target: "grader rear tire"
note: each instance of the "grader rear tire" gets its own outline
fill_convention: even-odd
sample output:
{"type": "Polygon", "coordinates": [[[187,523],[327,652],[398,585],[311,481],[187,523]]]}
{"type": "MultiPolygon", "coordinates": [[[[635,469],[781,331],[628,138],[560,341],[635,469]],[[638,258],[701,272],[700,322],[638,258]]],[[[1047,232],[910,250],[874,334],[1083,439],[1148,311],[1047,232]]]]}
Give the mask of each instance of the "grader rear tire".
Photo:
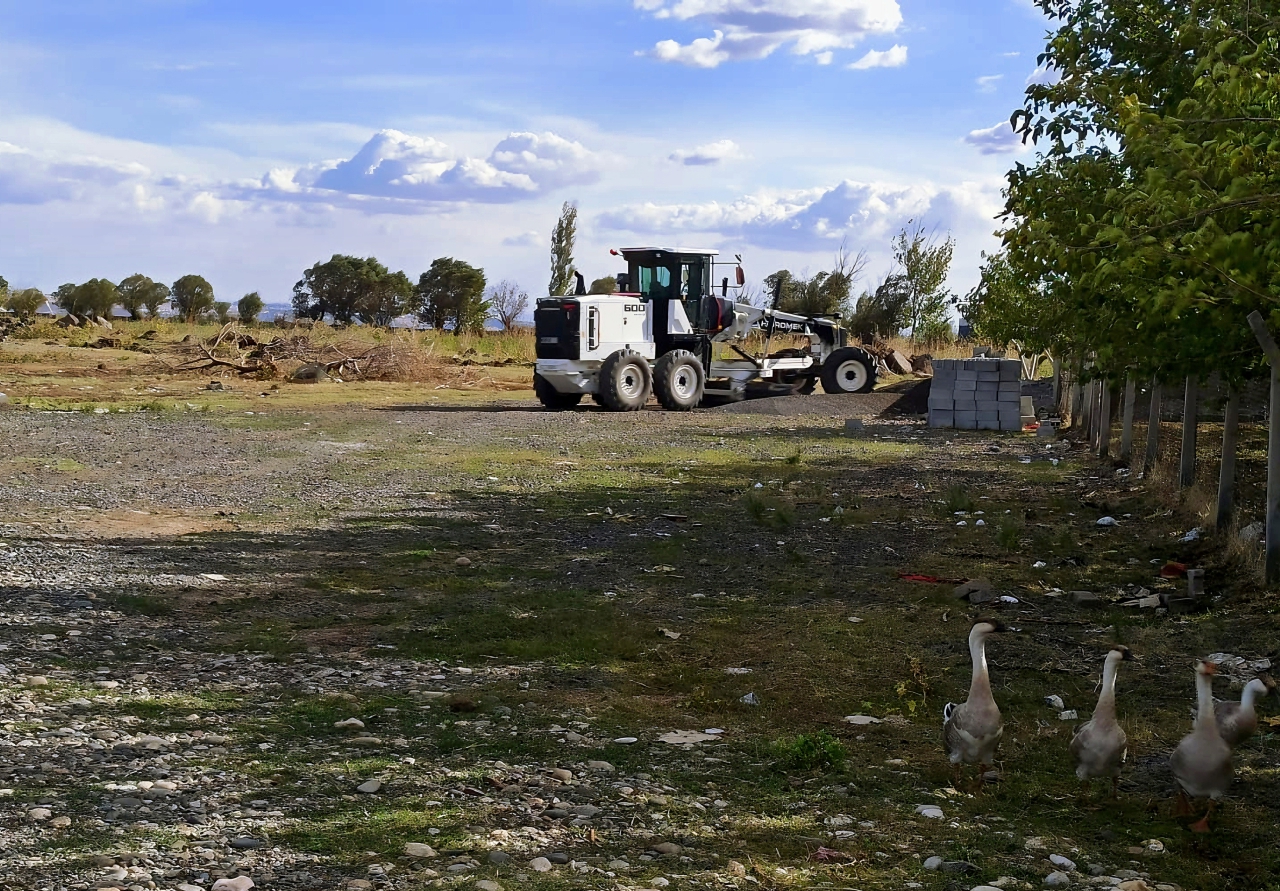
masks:
{"type": "Polygon", "coordinates": [[[863,350],[853,347],[846,347],[834,351],[823,364],[821,370],[821,379],[824,391],[829,394],[867,393],[873,390],[876,382],[876,367],[875,360],[863,350]]]}
{"type": "Polygon", "coordinates": [[[648,361],[637,352],[630,350],[620,350],[610,355],[602,364],[599,374],[599,394],[601,403],[607,408],[614,411],[639,411],[647,403],[652,391],[652,372],[648,361]]]}
{"type": "Polygon", "coordinates": [[[691,411],[702,403],[705,386],[705,373],[701,360],[691,352],[684,350],[675,350],[660,357],[654,367],[654,392],[660,404],[668,411],[691,411]]]}

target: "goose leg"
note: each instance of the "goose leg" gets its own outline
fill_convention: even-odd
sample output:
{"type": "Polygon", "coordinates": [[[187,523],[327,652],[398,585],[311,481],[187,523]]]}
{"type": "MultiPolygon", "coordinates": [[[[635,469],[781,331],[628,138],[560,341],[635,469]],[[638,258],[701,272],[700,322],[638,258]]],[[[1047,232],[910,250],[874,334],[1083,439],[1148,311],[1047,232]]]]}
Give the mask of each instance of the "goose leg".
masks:
{"type": "Polygon", "coordinates": [[[960,786],[961,774],[961,766],[959,762],[956,762],[952,764],[953,770],[953,778],[952,787],[958,790],[960,786]]]}
{"type": "Polygon", "coordinates": [[[1188,827],[1191,832],[1202,834],[1211,832],[1209,824],[1209,820],[1217,805],[1217,803],[1211,800],[1208,804],[1206,812],[1202,818],[1188,827]]]}
{"type": "Polygon", "coordinates": [[[978,769],[977,785],[974,795],[982,796],[986,780],[986,774],[989,769],[993,768],[993,765],[979,764],[978,769]]]}
{"type": "Polygon", "coordinates": [[[1112,777],[1112,791],[1111,796],[1113,801],[1118,800],[1119,796],[1118,793],[1119,781],[1119,777],[1112,777]]]}
{"type": "Polygon", "coordinates": [[[1187,796],[1185,791],[1180,789],[1174,803],[1173,816],[1178,817],[1190,816],[1192,812],[1191,802],[1187,796]]]}

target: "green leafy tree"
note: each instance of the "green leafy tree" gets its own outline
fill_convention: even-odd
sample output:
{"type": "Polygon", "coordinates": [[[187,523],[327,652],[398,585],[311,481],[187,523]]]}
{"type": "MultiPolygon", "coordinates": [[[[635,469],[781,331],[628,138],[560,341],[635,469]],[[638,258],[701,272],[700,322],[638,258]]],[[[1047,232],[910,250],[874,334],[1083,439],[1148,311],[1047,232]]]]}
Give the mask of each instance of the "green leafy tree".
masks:
{"type": "Polygon", "coordinates": [[[850,319],[848,328],[859,338],[869,341],[878,338],[888,338],[898,335],[906,325],[906,309],[910,295],[909,284],[903,275],[895,274],[887,277],[874,291],[860,296],[850,319]]]}
{"type": "Polygon", "coordinates": [[[27,320],[32,319],[45,303],[45,296],[40,290],[33,288],[14,291],[8,291],[5,303],[20,319],[27,320]]]}
{"type": "Polygon", "coordinates": [[[294,287],[293,306],[296,316],[320,319],[330,315],[337,323],[348,324],[356,320],[367,324],[387,326],[396,318],[416,309],[417,303],[414,288],[404,272],[391,272],[375,258],[361,258],[344,255],[333,255],[330,260],[315,264],[303,273],[303,277],[294,287]]]}
{"type": "Polygon", "coordinates": [[[193,322],[202,315],[214,309],[215,301],[214,290],[208,281],[199,275],[186,275],[177,280],[172,287],[172,301],[179,315],[188,322],[193,322]]]}
{"type": "Polygon", "coordinates": [[[230,323],[231,319],[230,315],[231,303],[226,301],[215,301],[212,311],[219,325],[225,325],[230,323]]]}
{"type": "Polygon", "coordinates": [[[9,284],[3,276],[0,276],[0,302],[1,302],[7,299],[10,289],[9,284]]]}
{"type": "Polygon", "coordinates": [[[606,276],[592,281],[588,291],[589,295],[606,295],[614,293],[617,289],[617,281],[616,276],[606,276]]]}
{"type": "Polygon", "coordinates": [[[843,246],[835,257],[834,269],[806,278],[798,277],[787,270],[781,270],[765,277],[765,299],[771,303],[776,292],[780,289],[778,307],[781,311],[809,316],[848,315],[852,309],[852,287],[865,269],[866,257],[863,252],[851,257],[843,246]]]}
{"type": "Polygon", "coordinates": [[[115,284],[106,279],[92,279],[80,285],[66,284],[59,287],[53,295],[56,303],[69,313],[82,318],[107,318],[113,307],[119,300],[119,293],[115,284]]]}
{"type": "Polygon", "coordinates": [[[418,314],[421,321],[441,331],[451,323],[455,331],[482,331],[491,305],[484,299],[486,280],[483,271],[463,261],[452,258],[440,258],[432,262],[428,271],[421,275],[416,291],[420,302],[418,314]]]}
{"type": "Polygon", "coordinates": [[[552,234],[551,245],[551,277],[548,289],[549,296],[560,296],[569,294],[574,283],[572,272],[574,265],[574,255],[576,244],[578,209],[576,203],[565,202],[552,234]]]}
{"type": "Polygon", "coordinates": [[[265,307],[264,303],[258,292],[251,292],[243,296],[237,303],[237,313],[241,322],[245,324],[254,324],[265,307]]]}
{"type": "Polygon", "coordinates": [[[169,300],[170,290],[166,285],[156,282],[141,273],[124,278],[118,287],[120,294],[119,302],[129,312],[132,319],[137,320],[141,318],[141,310],[145,307],[150,318],[157,317],[161,306],[169,300]]]}
{"type": "Polygon", "coordinates": [[[513,331],[519,318],[527,309],[529,304],[529,295],[514,282],[504,280],[490,287],[487,296],[490,307],[490,317],[499,321],[507,332],[513,331]]]}
{"type": "Polygon", "coordinates": [[[951,297],[945,286],[955,247],[954,239],[949,236],[940,241],[921,226],[913,222],[899,232],[893,243],[893,256],[906,290],[907,297],[904,312],[905,327],[911,330],[913,340],[920,340],[927,326],[937,330],[939,321],[945,324],[951,297]]]}

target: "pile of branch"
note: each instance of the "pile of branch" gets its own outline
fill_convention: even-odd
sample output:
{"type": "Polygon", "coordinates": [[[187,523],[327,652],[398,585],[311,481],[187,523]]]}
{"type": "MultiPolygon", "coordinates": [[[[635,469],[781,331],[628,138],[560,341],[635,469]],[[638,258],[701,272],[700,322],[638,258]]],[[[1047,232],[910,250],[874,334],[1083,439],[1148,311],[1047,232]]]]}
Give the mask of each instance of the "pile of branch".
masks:
{"type": "Polygon", "coordinates": [[[285,363],[322,369],[326,374],[349,380],[391,380],[403,378],[414,360],[407,350],[392,343],[371,346],[354,341],[314,345],[308,334],[292,334],[262,341],[232,322],[223,327],[215,337],[207,341],[185,341],[174,346],[161,361],[168,370],[179,373],[224,368],[241,375],[264,379],[278,378],[285,363]]]}

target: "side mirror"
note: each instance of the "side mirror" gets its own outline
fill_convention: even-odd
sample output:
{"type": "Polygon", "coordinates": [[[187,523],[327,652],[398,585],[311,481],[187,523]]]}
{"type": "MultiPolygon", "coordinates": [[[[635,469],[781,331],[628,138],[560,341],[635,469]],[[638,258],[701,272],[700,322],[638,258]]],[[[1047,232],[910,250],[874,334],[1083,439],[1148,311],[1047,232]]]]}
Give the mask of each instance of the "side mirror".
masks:
{"type": "Polygon", "coordinates": [[[740,287],[745,284],[745,274],[741,266],[736,266],[735,271],[736,284],[740,287]]]}

